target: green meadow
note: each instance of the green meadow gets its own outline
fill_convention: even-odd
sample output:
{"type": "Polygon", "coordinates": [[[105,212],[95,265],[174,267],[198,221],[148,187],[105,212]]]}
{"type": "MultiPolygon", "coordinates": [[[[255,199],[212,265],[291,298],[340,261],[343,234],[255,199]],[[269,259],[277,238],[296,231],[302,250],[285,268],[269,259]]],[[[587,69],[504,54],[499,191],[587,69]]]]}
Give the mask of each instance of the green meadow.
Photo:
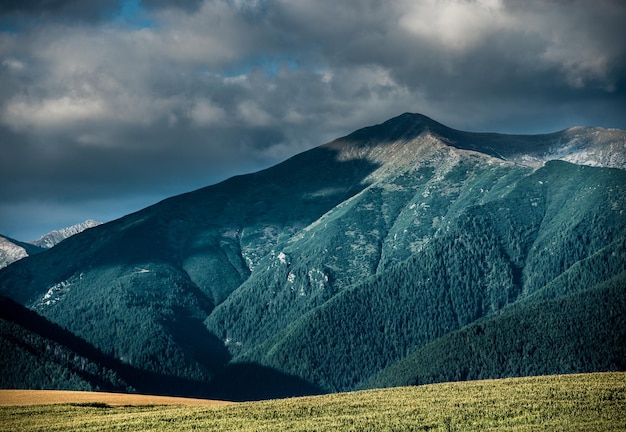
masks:
{"type": "Polygon", "coordinates": [[[134,406],[114,406],[103,403],[89,402],[66,404],[8,406],[0,407],[0,431],[191,431],[196,430],[219,431],[483,431],[487,430],[508,431],[626,431],[626,373],[598,373],[592,374],[568,375],[451,383],[363,391],[319,396],[211,406],[154,405],[134,406]]]}

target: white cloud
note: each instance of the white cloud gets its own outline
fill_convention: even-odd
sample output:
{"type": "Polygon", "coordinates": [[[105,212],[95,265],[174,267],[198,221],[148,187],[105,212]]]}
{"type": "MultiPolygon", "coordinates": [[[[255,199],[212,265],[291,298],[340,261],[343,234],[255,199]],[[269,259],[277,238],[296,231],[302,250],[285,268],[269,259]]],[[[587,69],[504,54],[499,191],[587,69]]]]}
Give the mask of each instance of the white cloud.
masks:
{"type": "Polygon", "coordinates": [[[423,0],[421,1],[406,1],[399,3],[406,11],[400,18],[399,23],[401,27],[419,38],[441,46],[446,49],[457,51],[463,51],[474,47],[489,36],[512,24],[500,0],[423,0]]]}
{"type": "Polygon", "coordinates": [[[63,96],[57,98],[34,101],[18,97],[7,104],[2,119],[5,124],[17,130],[27,130],[31,128],[49,130],[57,130],[89,120],[98,120],[107,114],[102,101],[63,96]]]}
{"type": "Polygon", "coordinates": [[[25,63],[15,58],[7,58],[2,61],[2,66],[3,66],[7,68],[12,72],[20,72],[26,68],[25,63]]]}
{"type": "Polygon", "coordinates": [[[203,99],[195,102],[189,113],[190,117],[195,125],[203,127],[219,125],[223,125],[226,119],[226,114],[224,110],[211,101],[206,99],[203,99]]]}
{"type": "Polygon", "coordinates": [[[252,100],[248,100],[239,104],[238,111],[239,116],[245,123],[247,125],[256,127],[261,126],[270,126],[273,122],[272,116],[266,111],[256,102],[252,100]]]}

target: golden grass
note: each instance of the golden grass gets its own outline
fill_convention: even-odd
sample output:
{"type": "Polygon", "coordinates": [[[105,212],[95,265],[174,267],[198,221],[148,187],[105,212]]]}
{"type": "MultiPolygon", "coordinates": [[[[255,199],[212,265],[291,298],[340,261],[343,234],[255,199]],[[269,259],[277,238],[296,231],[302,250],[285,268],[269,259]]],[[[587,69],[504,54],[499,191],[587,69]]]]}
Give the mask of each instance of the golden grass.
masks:
{"type": "Polygon", "coordinates": [[[134,394],[76,391],[50,390],[0,390],[0,406],[18,406],[37,405],[60,404],[78,404],[99,403],[111,406],[174,405],[213,406],[228,404],[233,402],[202,399],[198,399],[178,397],[158,396],[134,394]]]}
{"type": "Polygon", "coordinates": [[[366,391],[310,397],[243,403],[207,405],[184,405],[112,406],[101,404],[55,404],[0,407],[0,431],[97,431],[114,430],[168,432],[199,430],[216,431],[516,431],[626,431],[626,373],[599,373],[453,383],[366,391]]]}

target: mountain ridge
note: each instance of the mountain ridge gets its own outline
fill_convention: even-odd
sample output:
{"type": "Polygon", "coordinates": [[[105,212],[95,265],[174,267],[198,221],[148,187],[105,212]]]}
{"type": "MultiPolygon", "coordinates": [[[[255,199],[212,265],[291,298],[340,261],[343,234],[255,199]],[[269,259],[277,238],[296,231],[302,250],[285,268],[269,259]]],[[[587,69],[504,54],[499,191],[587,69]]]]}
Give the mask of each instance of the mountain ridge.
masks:
{"type": "MultiPolygon", "coordinates": [[[[229,381],[244,388],[237,370],[257,371],[259,382],[284,375],[287,392],[350,390],[424,346],[472,323],[540,299],[542,293],[556,298],[604,283],[626,268],[619,246],[626,233],[623,211],[626,206],[625,131],[576,128],[545,135],[513,136],[456,131],[421,115],[408,114],[368,127],[295,156],[266,170],[241,176],[165,200],[134,213],[74,236],[43,253],[18,262],[0,272],[0,292],[59,324],[113,358],[152,374],[161,374],[225,389],[229,381]],[[574,156],[594,167],[549,158],[574,156]]],[[[529,359],[527,371],[539,370],[529,359]]]]}
{"type": "Polygon", "coordinates": [[[40,237],[36,240],[29,241],[28,243],[44,248],[48,249],[54,246],[64,240],[85,230],[102,224],[103,223],[90,219],[86,220],[86,221],[63,228],[49,232],[40,237]]]}
{"type": "Polygon", "coordinates": [[[64,240],[87,229],[100,225],[102,223],[92,220],[87,220],[84,222],[66,227],[58,230],[54,230],[40,237],[39,239],[25,242],[13,239],[4,235],[0,235],[0,269],[16,261],[31,255],[40,253],[54,246],[64,240]]]}
{"type": "Polygon", "coordinates": [[[31,255],[42,252],[46,249],[28,243],[19,241],[6,236],[0,235],[0,268],[3,268],[14,262],[31,255]]]}
{"type": "Polygon", "coordinates": [[[563,160],[579,164],[626,169],[626,132],[615,128],[608,128],[574,126],[557,132],[531,135],[508,134],[489,132],[471,132],[453,129],[421,114],[405,113],[380,124],[360,129],[336,141],[349,141],[353,139],[361,139],[365,135],[370,139],[381,134],[391,141],[409,141],[421,135],[430,133],[441,140],[444,144],[463,150],[476,151],[496,158],[534,167],[551,160],[563,160]],[[593,139],[594,135],[602,135],[601,139],[593,139]],[[590,152],[581,155],[586,147],[590,152]],[[608,145],[609,149],[601,149],[603,145],[608,145]]]}

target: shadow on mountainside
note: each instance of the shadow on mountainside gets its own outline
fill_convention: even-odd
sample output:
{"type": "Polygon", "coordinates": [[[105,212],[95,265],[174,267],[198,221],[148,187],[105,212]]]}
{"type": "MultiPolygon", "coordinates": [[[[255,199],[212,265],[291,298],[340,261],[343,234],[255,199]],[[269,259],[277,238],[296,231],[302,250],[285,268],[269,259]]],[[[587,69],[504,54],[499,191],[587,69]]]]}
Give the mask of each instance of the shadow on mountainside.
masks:
{"type": "MultiPolygon", "coordinates": [[[[239,401],[289,397],[322,393],[321,389],[303,380],[279,372],[273,369],[252,364],[225,365],[228,360],[226,350],[219,351],[213,361],[221,363],[222,367],[212,382],[197,381],[145,371],[106,355],[89,343],[34,312],[5,297],[0,296],[0,324],[4,321],[20,327],[25,333],[14,331],[9,344],[4,341],[6,335],[0,334],[3,341],[1,352],[3,357],[11,354],[7,351],[15,345],[35,356],[38,366],[48,371],[57,370],[61,373],[70,372],[99,391],[128,392],[163,395],[206,398],[239,401]],[[49,367],[53,362],[59,369],[49,367]],[[85,369],[86,362],[93,366],[85,369]],[[37,335],[44,342],[38,343],[37,335]],[[54,351],[48,354],[43,350],[54,351]]],[[[6,365],[0,376],[0,388],[49,388],[49,381],[29,382],[32,377],[23,375],[32,369],[30,364],[6,365]]],[[[69,383],[61,388],[84,390],[84,386],[76,389],[69,383]]],[[[216,355],[214,348],[207,348],[206,354],[216,355]]],[[[45,377],[53,380],[58,377],[45,377]]]]}
{"type": "Polygon", "coordinates": [[[211,393],[218,399],[236,401],[250,401],[283,398],[300,396],[315,395],[326,393],[323,389],[309,382],[297,377],[279,372],[275,369],[252,363],[229,364],[211,383],[211,393]]]}

